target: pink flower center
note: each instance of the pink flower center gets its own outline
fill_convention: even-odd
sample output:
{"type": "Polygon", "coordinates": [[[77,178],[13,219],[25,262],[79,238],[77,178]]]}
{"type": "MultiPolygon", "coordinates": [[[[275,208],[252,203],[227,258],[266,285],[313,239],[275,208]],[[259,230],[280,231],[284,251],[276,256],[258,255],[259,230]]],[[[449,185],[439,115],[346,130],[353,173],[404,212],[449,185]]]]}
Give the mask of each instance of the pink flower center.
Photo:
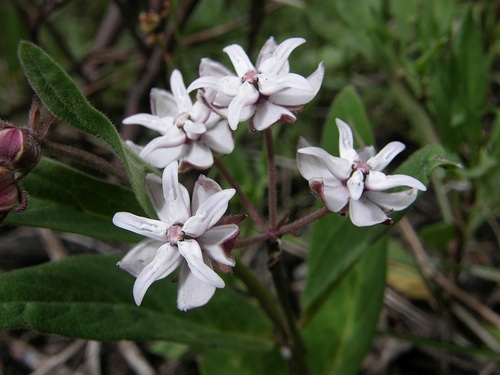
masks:
{"type": "Polygon", "coordinates": [[[184,234],[180,225],[174,225],[170,227],[169,227],[167,231],[167,241],[172,245],[177,245],[178,242],[183,240],[184,238],[184,234]]]}
{"type": "Polygon", "coordinates": [[[362,172],[365,176],[366,175],[370,172],[370,166],[365,162],[361,161],[357,160],[359,161],[355,161],[353,165],[353,172],[358,170],[362,172]]]}
{"type": "Polygon", "coordinates": [[[257,74],[258,76],[258,72],[254,70],[252,70],[245,73],[245,75],[243,77],[243,82],[248,82],[252,84],[253,84],[257,83],[258,79],[257,74]]]}

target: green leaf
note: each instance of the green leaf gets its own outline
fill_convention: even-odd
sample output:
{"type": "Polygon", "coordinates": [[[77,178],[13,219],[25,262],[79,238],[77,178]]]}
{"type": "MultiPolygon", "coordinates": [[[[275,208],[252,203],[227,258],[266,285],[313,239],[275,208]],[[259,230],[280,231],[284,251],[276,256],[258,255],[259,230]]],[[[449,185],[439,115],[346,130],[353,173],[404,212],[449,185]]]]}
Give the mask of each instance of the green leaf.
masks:
{"type": "Polygon", "coordinates": [[[128,173],[132,187],[140,204],[149,215],[154,217],[155,213],[148,197],[144,184],[144,179],[147,173],[157,173],[157,171],[150,167],[128,148],[123,143],[115,127],[107,117],[90,105],[75,83],[57,63],[39,47],[29,42],[23,41],[19,43],[18,54],[26,76],[33,89],[46,107],[54,114],[70,125],[82,131],[97,137],[107,143],[121,159],[128,173]]]}
{"type": "Polygon", "coordinates": [[[214,374],[221,375],[232,375],[236,374],[241,375],[271,374],[276,375],[288,373],[286,363],[276,347],[272,351],[262,352],[235,351],[219,349],[211,350],[204,353],[201,359],[200,365],[201,373],[208,375],[214,374]]]}
{"type": "Polygon", "coordinates": [[[8,224],[50,228],[58,231],[76,233],[104,240],[137,242],[142,237],[112,225],[112,218],[115,213],[121,211],[131,212],[140,215],[145,215],[131,190],[95,178],[63,164],[47,158],[43,158],[39,164],[22,182],[23,189],[27,190],[29,202],[27,209],[20,214],[11,213],[4,222],[8,224]]]}
{"type": "Polygon", "coordinates": [[[353,86],[347,86],[337,95],[333,101],[323,130],[321,147],[333,155],[338,155],[339,151],[338,147],[339,143],[339,133],[334,119],[338,118],[349,124],[353,132],[356,143],[361,146],[365,146],[374,145],[374,138],[368,118],[366,114],[364,105],[360,97],[353,86]]]}
{"type": "Polygon", "coordinates": [[[363,359],[371,346],[373,336],[376,330],[380,310],[382,306],[385,287],[386,263],[386,239],[381,239],[374,245],[370,246],[369,250],[351,270],[332,288],[321,307],[312,320],[310,320],[303,331],[304,337],[308,351],[308,356],[311,374],[332,374],[352,375],[357,374],[363,359]]]}
{"type": "Polygon", "coordinates": [[[115,256],[95,255],[82,255],[0,275],[0,329],[24,328],[76,338],[105,341],[124,340],[164,340],[210,348],[217,347],[250,350],[270,350],[272,346],[270,325],[255,307],[229,288],[219,289],[207,306],[187,312],[178,311],[176,307],[177,285],[166,279],[157,282],[148,290],[142,306],[138,307],[133,303],[132,290],[134,278],[114,266],[119,258],[115,256]]]}
{"type": "MultiPolygon", "coordinates": [[[[375,242],[389,231],[391,226],[380,225],[360,228],[353,225],[347,217],[342,217],[335,214],[331,214],[314,223],[310,252],[307,261],[309,271],[302,302],[307,315],[313,316],[324,300],[324,296],[332,287],[375,242]]],[[[436,168],[442,166],[457,166],[446,159],[444,150],[439,145],[430,145],[414,153],[396,172],[401,173],[415,177],[427,185],[430,173],[436,168]]],[[[405,211],[392,213],[391,218],[396,222],[404,215],[405,211]]]]}

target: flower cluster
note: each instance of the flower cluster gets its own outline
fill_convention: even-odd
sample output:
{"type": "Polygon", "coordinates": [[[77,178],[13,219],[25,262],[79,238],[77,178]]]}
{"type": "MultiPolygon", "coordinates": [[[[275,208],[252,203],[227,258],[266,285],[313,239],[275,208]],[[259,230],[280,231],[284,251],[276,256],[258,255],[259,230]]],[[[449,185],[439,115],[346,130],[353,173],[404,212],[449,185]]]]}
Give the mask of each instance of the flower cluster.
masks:
{"type": "MultiPolygon", "coordinates": [[[[222,219],[235,189],[223,189],[213,180],[201,175],[195,185],[191,202],[187,190],[178,180],[178,172],[189,168],[206,169],[212,166],[215,157],[231,153],[235,146],[233,133],[241,122],[249,120],[250,130],[264,130],[277,123],[296,121],[295,112],[301,109],[316,96],[323,80],[324,68],[322,62],[308,78],[290,72],[288,59],[293,50],[305,42],[303,38],[290,38],[278,45],[271,37],[263,46],[254,65],[239,44],[224,48],[234,68],[235,74],[221,64],[207,58],[202,59],[199,70],[200,77],[186,88],[180,71],[173,70],[170,82],[171,93],[154,87],[150,94],[151,114],[141,113],[126,118],[122,123],[142,125],[161,134],[143,147],[130,143],[130,147],[152,166],[164,169],[162,179],[155,175],[148,175],[145,182],[149,195],[157,214],[157,218],[146,218],[123,212],[116,213],[113,220],[115,225],[148,238],[137,245],[118,263],[119,267],[136,277],[133,293],[136,304],[140,305],[146,292],[153,282],[166,277],[179,267],[178,284],[178,306],[182,311],[204,305],[210,300],[216,289],[224,287],[224,281],[213,269],[229,273],[235,263],[231,251],[239,232],[239,218],[222,219]],[[197,89],[196,100],[194,104],[188,94],[197,89]]],[[[356,226],[365,226],[391,222],[388,213],[406,208],[416,199],[417,191],[427,189],[419,180],[405,175],[386,175],[382,171],[405,146],[399,142],[391,142],[376,155],[373,146],[355,151],[351,129],[342,120],[337,120],[340,137],[340,157],[332,156],[322,149],[310,146],[302,139],[296,152],[299,171],[308,181],[313,192],[319,196],[330,211],[348,215],[356,226]],[[402,191],[385,191],[400,187],[410,187],[402,191]]]]}
{"type": "Polygon", "coordinates": [[[119,267],[136,277],[133,293],[136,304],[140,305],[147,290],[154,281],[164,278],[171,274],[176,268],[180,267],[178,282],[178,309],[187,310],[204,305],[210,300],[217,288],[224,288],[224,281],[214,272],[213,267],[224,272],[229,272],[234,263],[230,250],[239,232],[238,225],[227,220],[222,224],[221,219],[227,209],[229,200],[235,193],[234,189],[223,189],[213,180],[201,175],[195,185],[191,203],[186,188],[178,182],[178,164],[175,160],[165,168],[161,179],[155,175],[147,175],[146,186],[159,219],[149,219],[125,212],[116,213],[113,219],[115,225],[148,238],[137,245],[118,263],[119,267]]]}
{"type": "Polygon", "coordinates": [[[386,213],[402,210],[408,207],[417,198],[417,190],[425,191],[427,187],[415,178],[405,175],[385,175],[382,171],[406,146],[400,142],[391,142],[376,155],[373,147],[366,147],[356,151],[353,147],[353,135],[349,126],[341,120],[337,119],[336,123],[339,130],[339,147],[340,157],[334,157],[319,147],[305,147],[305,141],[300,142],[296,157],[301,175],[308,180],[312,191],[318,195],[329,210],[335,212],[344,213],[348,211],[351,221],[358,226],[368,226],[383,223],[388,224],[392,222],[386,213]],[[383,191],[397,187],[408,187],[412,188],[402,191],[389,193],[383,191]]]}

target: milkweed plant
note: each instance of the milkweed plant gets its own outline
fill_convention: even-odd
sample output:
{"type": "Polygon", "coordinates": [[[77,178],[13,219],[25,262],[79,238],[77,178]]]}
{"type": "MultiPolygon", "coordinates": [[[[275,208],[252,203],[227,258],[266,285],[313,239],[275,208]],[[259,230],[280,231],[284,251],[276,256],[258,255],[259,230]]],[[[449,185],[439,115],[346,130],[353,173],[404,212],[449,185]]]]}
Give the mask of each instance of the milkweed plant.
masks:
{"type": "MultiPolygon", "coordinates": [[[[382,147],[372,144],[371,131],[356,113],[334,113],[321,144],[299,136],[290,144],[281,144],[296,155],[294,171],[298,183],[314,197],[298,216],[281,203],[278,194],[276,139],[284,127],[313,126],[301,122],[301,112],[320,92],[326,68],[322,62],[306,76],[294,72],[290,57],[297,49],[307,50],[304,38],[296,37],[277,42],[272,36],[264,43],[254,63],[242,47],[236,43],[223,48],[231,64],[223,64],[208,57],[201,59],[198,78],[186,84],[181,70],[172,70],[169,88],[150,88],[150,112],[133,114],[123,119],[123,126],[139,125],[148,129],[149,141],[135,143],[121,139],[110,120],[90,105],[69,76],[43,50],[30,42],[21,42],[18,53],[26,75],[37,97],[32,104],[29,127],[19,127],[4,121],[0,124],[0,209],[4,223],[45,226],[113,242],[129,242],[127,254],[78,256],[2,275],[0,293],[3,301],[0,314],[4,328],[29,328],[50,333],[97,340],[163,340],[191,345],[208,358],[222,358],[236,352],[251,363],[250,368],[261,366],[279,373],[320,373],[322,358],[345,358],[334,366],[358,368],[376,328],[385,282],[385,248],[387,233],[426,189],[430,170],[445,163],[442,149],[433,144],[403,158],[404,144],[394,139],[382,147]],[[115,177],[114,183],[88,175],[43,154],[52,147],[45,139],[54,118],[102,140],[113,150],[125,172],[118,174],[119,164],[102,163],[101,172],[115,177]],[[225,160],[234,152],[247,152],[238,135],[241,131],[263,140],[262,157],[267,171],[258,177],[265,186],[264,202],[256,202],[239,177],[251,172],[246,164],[227,166],[225,160]],[[308,249],[305,256],[308,269],[303,291],[294,289],[283,260],[287,253],[287,243],[300,240],[308,249]],[[243,256],[249,247],[268,263],[264,278],[243,256]],[[350,351],[351,364],[346,366],[344,346],[350,351]],[[343,314],[344,304],[352,303],[354,308],[343,314]],[[396,170],[390,165],[395,159],[400,167],[396,170]]],[[[351,92],[338,100],[354,100],[351,92]]]]}

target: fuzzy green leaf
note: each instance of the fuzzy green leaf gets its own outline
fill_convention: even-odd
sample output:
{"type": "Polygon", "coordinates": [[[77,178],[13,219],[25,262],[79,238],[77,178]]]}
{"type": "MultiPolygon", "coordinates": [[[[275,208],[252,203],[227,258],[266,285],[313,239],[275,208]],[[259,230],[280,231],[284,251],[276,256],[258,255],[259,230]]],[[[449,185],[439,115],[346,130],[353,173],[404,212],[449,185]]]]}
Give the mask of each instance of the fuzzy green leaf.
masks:
{"type": "Polygon", "coordinates": [[[93,255],[72,256],[63,260],[10,272],[0,276],[0,328],[5,329],[23,328],[70,337],[104,341],[127,340],[164,340],[195,345],[199,347],[219,347],[248,350],[270,350],[272,346],[270,326],[256,308],[228,287],[217,290],[213,299],[205,307],[187,312],[178,311],[176,307],[177,286],[167,279],[155,283],[148,291],[143,304],[139,307],[135,306],[132,295],[133,277],[118,269],[115,265],[119,258],[115,256],[93,255]]]}
{"type": "Polygon", "coordinates": [[[131,190],[95,178],[63,164],[43,157],[40,163],[22,182],[23,189],[27,191],[29,199],[27,209],[21,213],[10,213],[5,222],[6,224],[49,228],[58,231],[76,233],[103,240],[136,242],[142,238],[135,234],[112,225],[112,218],[115,213],[121,211],[132,212],[141,215],[145,215],[131,190]]]}
{"type": "Polygon", "coordinates": [[[373,336],[376,330],[380,310],[382,306],[385,287],[386,267],[386,239],[381,239],[367,251],[356,265],[336,284],[331,289],[327,298],[312,320],[310,320],[303,331],[305,341],[307,345],[310,370],[312,374],[331,374],[356,375],[364,357],[371,346],[373,336]]]}
{"type": "Polygon", "coordinates": [[[128,173],[132,187],[140,204],[148,214],[154,215],[154,211],[147,195],[144,184],[144,178],[147,173],[156,172],[124,145],[115,127],[106,116],[90,105],[75,83],[57,63],[39,47],[29,42],[23,41],[19,43],[18,54],[26,76],[33,89],[46,107],[54,114],[68,124],[82,131],[92,135],[106,142],[116,153],[121,159],[128,173]]]}

